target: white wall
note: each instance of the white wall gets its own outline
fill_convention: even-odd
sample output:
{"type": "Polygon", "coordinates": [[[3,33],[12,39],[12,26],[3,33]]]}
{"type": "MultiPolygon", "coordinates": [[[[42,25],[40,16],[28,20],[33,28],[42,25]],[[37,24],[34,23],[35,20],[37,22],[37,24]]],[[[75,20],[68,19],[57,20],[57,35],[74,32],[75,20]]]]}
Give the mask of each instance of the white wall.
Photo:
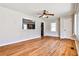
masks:
{"type": "Polygon", "coordinates": [[[79,37],[79,11],[77,14],[77,34],[79,37]]]}
{"type": "MultiPolygon", "coordinates": [[[[63,38],[72,38],[72,16],[67,16],[69,17],[60,17],[60,37],[63,38]]],[[[59,34],[58,36],[58,31],[54,32],[51,31],[51,23],[56,22],[57,23],[57,27],[58,26],[57,20],[59,19],[55,19],[51,18],[52,19],[47,19],[43,20],[45,21],[45,35],[48,36],[57,36],[58,38],[59,34]]],[[[58,29],[59,28],[57,28],[57,29],[58,29]]]]}
{"type": "Polygon", "coordinates": [[[75,36],[77,39],[75,40],[79,40],[79,4],[75,4],[77,5],[76,8],[75,17],[74,21],[75,21],[74,27],[75,26],[74,28],[75,36]]]}
{"type": "Polygon", "coordinates": [[[41,34],[40,29],[40,25],[42,24],[39,24],[43,21],[42,20],[34,17],[28,16],[25,14],[21,13],[17,11],[11,10],[6,8],[0,7],[0,46],[3,45],[4,45],[16,42],[21,40],[25,40],[32,39],[38,37],[40,37],[40,32],[41,34]],[[26,18],[27,20],[27,18],[33,20],[35,20],[36,28],[37,29],[31,30],[22,30],[22,18],[26,18]]]}
{"type": "Polygon", "coordinates": [[[51,18],[47,18],[49,19],[44,19],[45,23],[45,36],[57,36],[58,38],[57,30],[56,32],[52,32],[51,29],[51,23],[56,22],[57,24],[57,19],[51,18]]]}
{"type": "Polygon", "coordinates": [[[61,17],[60,22],[60,32],[61,38],[71,38],[72,36],[72,17],[71,16],[69,17],[61,17]]]}
{"type": "MultiPolygon", "coordinates": [[[[8,43],[13,43],[17,41],[25,40],[32,39],[38,37],[40,37],[41,30],[40,27],[42,21],[44,22],[44,21],[40,19],[35,17],[29,16],[27,16],[27,15],[20,12],[16,11],[6,8],[0,7],[0,46],[3,45],[10,44],[8,43]],[[36,29],[34,30],[22,30],[22,18],[26,18],[27,19],[28,18],[32,20],[35,20],[36,25],[36,29]]],[[[65,35],[69,35],[70,37],[72,30],[71,26],[72,28],[71,23],[72,25],[71,18],[62,18],[61,21],[61,25],[60,23],[61,27],[61,36],[63,32],[64,33],[68,33],[65,35]],[[65,28],[67,31],[64,31],[65,28]]],[[[45,35],[48,36],[46,35],[51,36],[58,36],[58,34],[53,32],[51,32],[51,26],[50,28],[51,25],[50,24],[55,21],[56,23],[56,19],[51,18],[51,21],[49,21],[50,19],[47,20],[46,18],[46,20],[44,24],[45,24],[45,35]]]]}
{"type": "Polygon", "coordinates": [[[75,23],[76,27],[75,26],[76,30],[75,32],[77,32],[75,34],[77,38],[78,41],[79,39],[79,12],[77,12],[76,15],[76,20],[75,18],[76,22],[76,25],[75,23]]]}

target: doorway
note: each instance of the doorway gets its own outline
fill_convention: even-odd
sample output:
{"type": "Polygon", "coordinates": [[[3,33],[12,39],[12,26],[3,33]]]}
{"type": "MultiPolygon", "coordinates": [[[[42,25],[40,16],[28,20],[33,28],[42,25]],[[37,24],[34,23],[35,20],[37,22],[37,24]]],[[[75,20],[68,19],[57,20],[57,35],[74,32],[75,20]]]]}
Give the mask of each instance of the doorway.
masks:
{"type": "Polygon", "coordinates": [[[41,37],[45,36],[44,35],[44,24],[45,23],[41,22],[41,37]]]}

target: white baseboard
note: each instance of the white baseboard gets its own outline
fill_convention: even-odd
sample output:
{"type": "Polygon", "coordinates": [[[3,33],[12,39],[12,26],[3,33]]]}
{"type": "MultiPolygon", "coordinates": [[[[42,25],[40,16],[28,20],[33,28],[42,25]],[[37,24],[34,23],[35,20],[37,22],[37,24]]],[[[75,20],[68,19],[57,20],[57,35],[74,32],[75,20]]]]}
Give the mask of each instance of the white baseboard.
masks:
{"type": "Polygon", "coordinates": [[[1,44],[0,47],[3,46],[10,45],[11,44],[18,43],[24,41],[30,40],[41,37],[39,36],[36,37],[24,39],[18,41],[6,43],[5,44],[1,44]]]}
{"type": "Polygon", "coordinates": [[[67,37],[61,36],[62,39],[65,38],[69,39],[74,40],[73,36],[69,36],[67,37]]]}
{"type": "MultiPolygon", "coordinates": [[[[19,40],[12,42],[0,44],[0,46],[3,46],[11,44],[18,43],[24,41],[31,40],[32,39],[39,38],[41,36],[36,36],[38,37],[27,38],[19,40]]],[[[58,37],[60,36],[56,36],[54,37],[58,37]]],[[[63,38],[65,37],[60,37],[63,38]]],[[[46,34],[46,36],[47,36],[47,35],[46,34]]],[[[48,34],[48,36],[49,36],[49,35],[48,34]]]]}

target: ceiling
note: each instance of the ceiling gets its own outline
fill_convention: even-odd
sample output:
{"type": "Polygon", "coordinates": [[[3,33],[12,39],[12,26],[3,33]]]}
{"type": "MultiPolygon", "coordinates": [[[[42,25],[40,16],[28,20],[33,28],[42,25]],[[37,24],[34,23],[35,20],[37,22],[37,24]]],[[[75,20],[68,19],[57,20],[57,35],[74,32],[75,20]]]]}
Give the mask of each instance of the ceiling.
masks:
{"type": "Polygon", "coordinates": [[[57,16],[70,15],[72,14],[72,4],[70,3],[0,3],[0,6],[12,9],[17,11],[22,12],[28,15],[32,16],[36,16],[36,17],[40,14],[38,13],[42,13],[43,10],[47,10],[51,13],[54,13],[56,15],[53,17],[57,16]]]}

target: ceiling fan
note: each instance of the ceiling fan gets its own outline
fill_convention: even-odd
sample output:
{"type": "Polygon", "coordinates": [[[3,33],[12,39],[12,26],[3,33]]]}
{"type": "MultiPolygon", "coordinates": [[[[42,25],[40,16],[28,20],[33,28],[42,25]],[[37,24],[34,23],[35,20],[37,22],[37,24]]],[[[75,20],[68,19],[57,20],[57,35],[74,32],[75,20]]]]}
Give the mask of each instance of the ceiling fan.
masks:
{"type": "Polygon", "coordinates": [[[43,10],[42,16],[41,14],[39,17],[39,18],[43,17],[48,18],[48,16],[54,16],[54,14],[50,14],[47,10],[43,10]]]}

